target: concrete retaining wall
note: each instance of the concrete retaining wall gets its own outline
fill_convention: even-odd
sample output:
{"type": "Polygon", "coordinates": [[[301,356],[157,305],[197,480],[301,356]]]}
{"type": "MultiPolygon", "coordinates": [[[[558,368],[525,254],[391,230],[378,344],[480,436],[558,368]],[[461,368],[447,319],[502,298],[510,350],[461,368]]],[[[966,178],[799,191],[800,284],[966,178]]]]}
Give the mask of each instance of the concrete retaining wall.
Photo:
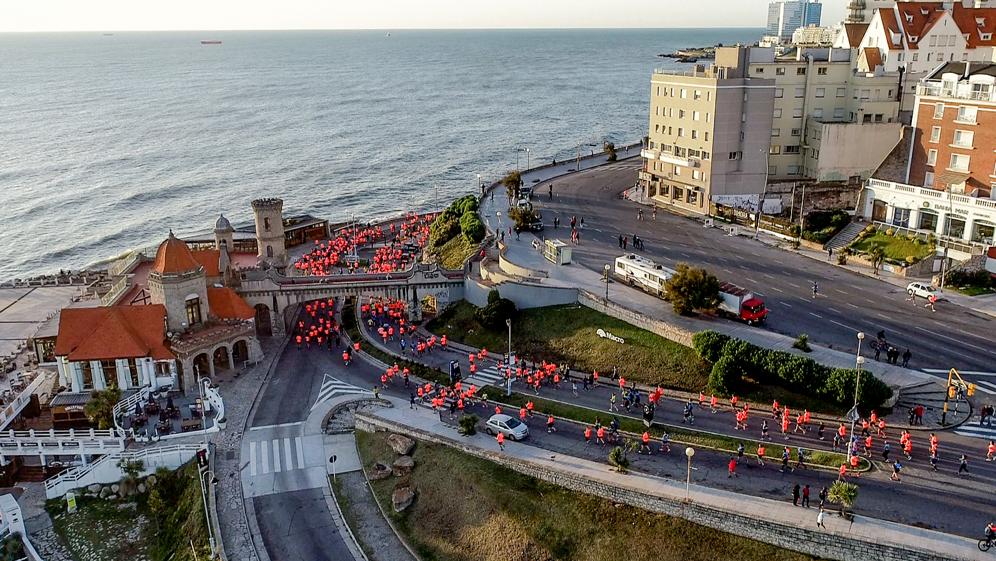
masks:
{"type": "Polygon", "coordinates": [[[574,288],[552,287],[507,281],[492,286],[483,284],[467,276],[464,283],[464,299],[478,307],[486,306],[489,292],[493,289],[497,289],[501,296],[514,302],[518,309],[525,309],[557,305],[577,303],[578,299],[578,291],[574,288]]]}
{"type": "Polygon", "coordinates": [[[646,510],[682,518],[712,528],[817,557],[849,561],[856,559],[869,559],[885,561],[942,561],[952,558],[938,556],[927,552],[862,540],[820,531],[814,531],[752,518],[694,503],[690,503],[658,495],[650,495],[565,472],[555,471],[531,462],[487,451],[416,429],[360,413],[356,418],[356,428],[368,432],[389,430],[424,441],[450,446],[477,457],[492,461],[518,472],[569,489],[646,510]]]}
{"type": "Polygon", "coordinates": [[[578,290],[577,303],[656,334],[667,339],[692,348],[692,339],[694,332],[685,329],[662,321],[650,318],[606,300],[584,290],[578,290]]]}

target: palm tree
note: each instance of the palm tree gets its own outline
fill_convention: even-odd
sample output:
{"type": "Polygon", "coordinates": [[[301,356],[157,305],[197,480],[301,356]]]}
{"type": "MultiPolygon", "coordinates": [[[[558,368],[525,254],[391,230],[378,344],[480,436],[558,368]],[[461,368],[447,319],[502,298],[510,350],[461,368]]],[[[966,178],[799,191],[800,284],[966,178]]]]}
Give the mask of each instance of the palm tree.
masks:
{"type": "Polygon", "coordinates": [[[877,275],[885,256],[884,250],[879,246],[875,246],[870,250],[870,255],[874,270],[874,273],[877,275]]]}
{"type": "Polygon", "coordinates": [[[856,502],[858,494],[858,485],[842,480],[837,480],[831,484],[827,496],[830,501],[841,505],[841,516],[850,517],[849,509],[853,507],[856,502]]]}
{"type": "Polygon", "coordinates": [[[96,424],[98,429],[107,429],[112,427],[114,422],[113,415],[113,408],[121,398],[121,391],[116,388],[112,388],[105,390],[99,390],[92,393],[90,401],[87,402],[84,408],[84,412],[90,422],[96,424]]]}

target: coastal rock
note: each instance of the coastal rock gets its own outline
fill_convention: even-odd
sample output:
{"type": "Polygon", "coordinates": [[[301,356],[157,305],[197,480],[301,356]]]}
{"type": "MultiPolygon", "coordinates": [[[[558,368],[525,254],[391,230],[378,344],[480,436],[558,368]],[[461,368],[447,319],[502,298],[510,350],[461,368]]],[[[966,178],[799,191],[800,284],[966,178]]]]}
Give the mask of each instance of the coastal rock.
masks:
{"type": "Polygon", "coordinates": [[[116,494],[117,493],[120,491],[120,485],[118,484],[112,484],[110,488],[111,488],[111,492],[116,494]]]}
{"type": "Polygon", "coordinates": [[[105,499],[111,494],[111,490],[110,487],[102,487],[98,494],[99,498],[104,499],[105,499]]]}
{"type": "Polygon", "coordinates": [[[110,501],[116,500],[118,499],[118,495],[113,493],[112,493],[105,498],[110,501]]]}
{"type": "Polygon", "coordinates": [[[397,477],[403,477],[409,475],[413,469],[415,464],[411,456],[404,455],[399,457],[393,462],[392,469],[393,474],[397,477]]]}
{"type": "Polygon", "coordinates": [[[396,434],[391,434],[387,439],[389,445],[396,454],[401,455],[409,455],[415,447],[415,441],[412,439],[402,435],[396,434]]]}
{"type": "Polygon", "coordinates": [[[138,494],[142,494],[146,493],[147,489],[145,483],[139,483],[137,488],[138,494]]]}
{"type": "Polygon", "coordinates": [[[86,489],[86,492],[90,494],[98,494],[101,490],[101,485],[97,483],[89,485],[86,489]]]}
{"type": "Polygon", "coordinates": [[[157,483],[157,479],[155,475],[150,475],[146,480],[146,481],[149,486],[153,486],[157,483]]]}
{"type": "Polygon", "coordinates": [[[392,505],[395,512],[401,512],[408,508],[413,502],[415,498],[415,492],[412,486],[403,486],[395,489],[392,494],[392,505]]]}
{"type": "Polygon", "coordinates": [[[384,463],[377,462],[373,467],[369,476],[370,480],[380,480],[388,478],[392,475],[392,468],[384,463]]]}

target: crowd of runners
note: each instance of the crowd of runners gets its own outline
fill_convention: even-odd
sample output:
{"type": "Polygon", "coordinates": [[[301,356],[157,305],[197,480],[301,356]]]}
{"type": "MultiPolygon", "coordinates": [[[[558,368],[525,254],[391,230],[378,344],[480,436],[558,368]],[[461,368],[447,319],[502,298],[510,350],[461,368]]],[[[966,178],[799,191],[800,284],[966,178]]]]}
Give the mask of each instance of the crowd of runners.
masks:
{"type": "Polygon", "coordinates": [[[327,240],[316,240],[312,249],[296,261],[293,266],[297,274],[311,276],[324,276],[349,273],[392,273],[406,270],[415,261],[428,240],[430,223],[436,218],[434,214],[420,215],[408,212],[404,219],[384,225],[364,226],[352,226],[340,230],[335,237],[327,240]],[[374,250],[369,255],[359,256],[361,247],[374,250]]]}

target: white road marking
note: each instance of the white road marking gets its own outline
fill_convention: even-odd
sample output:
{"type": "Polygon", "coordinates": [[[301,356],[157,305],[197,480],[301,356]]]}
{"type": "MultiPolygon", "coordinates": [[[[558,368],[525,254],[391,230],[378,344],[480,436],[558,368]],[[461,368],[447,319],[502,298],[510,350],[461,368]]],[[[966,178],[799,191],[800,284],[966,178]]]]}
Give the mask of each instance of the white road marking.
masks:
{"type": "Polygon", "coordinates": [[[295,440],[297,456],[297,461],[299,466],[304,466],[305,464],[304,454],[303,447],[303,441],[301,437],[296,437],[295,440]]]}
{"type": "Polygon", "coordinates": [[[828,307],[829,310],[835,313],[841,313],[840,311],[832,307],[828,307]]]}
{"type": "Polygon", "coordinates": [[[821,315],[811,312],[809,314],[814,317],[822,319],[823,315],[822,317],[821,315]]]}
{"type": "Polygon", "coordinates": [[[858,306],[850,302],[845,303],[850,307],[857,309],[859,308],[858,306]]]}
{"type": "Polygon", "coordinates": [[[996,355],[996,352],[990,350],[979,346],[968,343],[962,340],[956,339],[933,331],[919,327],[915,327],[915,329],[949,340],[953,342],[962,344],[971,348],[991,354],[996,355]]]}
{"type": "Polygon", "coordinates": [[[292,459],[293,451],[290,438],[286,437],[283,440],[283,446],[285,454],[285,464],[288,469],[292,469],[293,463],[292,459]]]}
{"type": "Polygon", "coordinates": [[[767,273],[762,273],[762,275],[768,278],[773,279],[775,278],[771,275],[767,273]]]}
{"type": "Polygon", "coordinates": [[[875,312],[874,315],[883,319],[889,320],[893,318],[890,318],[890,317],[878,312],[875,312]]]}
{"type": "Polygon", "coordinates": [[[789,304],[785,302],[779,302],[780,304],[790,308],[792,307],[791,304],[789,304]]]}
{"type": "Polygon", "coordinates": [[[788,282],[787,284],[793,287],[798,289],[802,287],[801,286],[794,283],[788,282]]]}
{"type": "Polygon", "coordinates": [[[274,472],[277,473],[281,472],[281,459],[279,449],[279,439],[272,439],[273,457],[273,462],[274,472]]]}
{"type": "Polygon", "coordinates": [[[750,283],[755,284],[757,283],[757,281],[753,279],[748,277],[744,277],[744,280],[750,283]]]}
{"type": "Polygon", "coordinates": [[[302,422],[289,422],[289,423],[252,427],[249,429],[250,431],[261,430],[276,428],[286,427],[297,426],[302,424],[302,422]]]}
{"type": "Polygon", "coordinates": [[[260,451],[262,463],[262,473],[269,473],[270,469],[269,468],[269,451],[268,444],[270,443],[266,440],[260,441],[260,451]]]}
{"type": "Polygon", "coordinates": [[[785,292],[781,289],[774,286],[771,286],[770,288],[780,293],[784,293],[785,292]]]}
{"type": "Polygon", "coordinates": [[[830,320],[830,322],[834,324],[856,332],[860,331],[860,330],[852,326],[838,322],[834,320],[830,320]]]}
{"type": "Polygon", "coordinates": [[[847,295],[848,293],[839,289],[834,288],[833,290],[841,294],[847,295]]]}
{"type": "Polygon", "coordinates": [[[256,449],[257,441],[250,441],[250,461],[249,459],[250,467],[250,475],[254,478],[257,474],[256,460],[257,454],[256,449]]]}
{"type": "MultiPolygon", "coordinates": [[[[977,376],[987,376],[996,377],[996,372],[969,371],[958,370],[959,374],[977,376]]],[[[946,374],[950,371],[947,369],[931,369],[923,368],[922,371],[929,373],[941,373],[946,374]]]]}

